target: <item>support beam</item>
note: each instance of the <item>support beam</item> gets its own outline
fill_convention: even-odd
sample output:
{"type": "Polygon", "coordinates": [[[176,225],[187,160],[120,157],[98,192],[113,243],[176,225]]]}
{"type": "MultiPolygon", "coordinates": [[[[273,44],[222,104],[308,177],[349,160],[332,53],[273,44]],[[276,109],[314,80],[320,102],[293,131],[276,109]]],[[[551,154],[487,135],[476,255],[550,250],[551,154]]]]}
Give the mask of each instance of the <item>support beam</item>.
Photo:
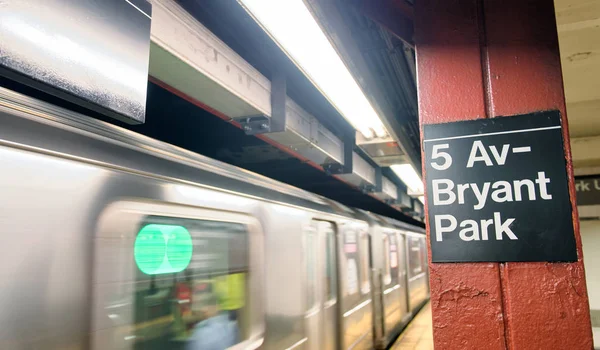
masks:
{"type": "MultiPolygon", "coordinates": [[[[417,80],[420,120],[424,125],[485,117],[484,93],[477,17],[478,13],[477,1],[449,0],[423,0],[418,2],[415,10],[417,66],[417,80]]],[[[505,350],[504,326],[502,310],[501,286],[499,278],[499,268],[497,263],[433,264],[429,262],[432,313],[434,329],[434,347],[442,349],[475,349],[483,347],[489,350],[505,350]],[[485,347],[480,340],[486,339],[485,347]]],[[[428,239],[430,223],[427,223],[428,239]]]]}
{"type": "Polygon", "coordinates": [[[600,166],[600,155],[597,150],[600,150],[600,136],[589,137],[577,138],[571,139],[571,145],[573,157],[573,164],[577,172],[578,168],[596,167],[600,166]]]}
{"type": "Polygon", "coordinates": [[[340,139],[310,114],[286,95],[286,77],[282,74],[276,74],[271,82],[205,27],[173,0],[153,0],[153,20],[152,24],[149,73],[152,81],[206,109],[220,117],[242,127],[248,134],[253,134],[271,144],[300,159],[310,161],[310,164],[319,168],[326,162],[344,163],[344,156],[345,147],[340,139]]]}
{"type": "Polygon", "coordinates": [[[249,116],[246,118],[238,118],[244,132],[248,135],[266,134],[286,131],[287,115],[286,109],[287,97],[287,84],[286,77],[283,70],[279,69],[273,74],[273,78],[271,82],[271,99],[271,113],[270,118],[264,115],[253,116],[249,116]]]}
{"type": "Polygon", "coordinates": [[[349,133],[344,136],[343,143],[343,163],[337,162],[324,164],[323,167],[326,172],[333,175],[344,174],[352,174],[353,170],[354,153],[355,141],[355,133],[349,133]]]}
{"type": "Polygon", "coordinates": [[[570,192],[578,256],[576,263],[433,263],[429,262],[435,348],[444,349],[592,349],[592,338],[574,188],[555,19],[552,0],[418,0],[415,6],[415,42],[417,54],[419,107],[421,124],[433,124],[482,118],[490,118],[548,110],[559,110],[562,117],[570,192]]]}
{"type": "Polygon", "coordinates": [[[500,1],[484,1],[485,33],[487,40],[488,88],[490,117],[494,117],[546,110],[559,110],[563,119],[563,136],[565,144],[570,191],[579,261],[575,263],[508,263],[500,265],[501,279],[503,290],[504,314],[506,318],[508,347],[514,349],[532,347],[551,349],[560,344],[560,348],[577,349],[587,349],[592,347],[591,325],[583,262],[571,158],[567,118],[553,1],[537,0],[508,0],[500,1]],[[540,329],[532,324],[545,324],[540,329]]]}

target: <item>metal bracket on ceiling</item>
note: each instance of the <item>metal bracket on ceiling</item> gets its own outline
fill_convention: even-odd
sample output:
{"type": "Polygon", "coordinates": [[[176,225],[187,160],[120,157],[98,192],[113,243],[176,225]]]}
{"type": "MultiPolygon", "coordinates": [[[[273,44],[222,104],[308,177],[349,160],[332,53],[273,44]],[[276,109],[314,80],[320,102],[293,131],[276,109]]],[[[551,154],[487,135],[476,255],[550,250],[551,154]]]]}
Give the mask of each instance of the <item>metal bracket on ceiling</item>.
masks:
{"type": "Polygon", "coordinates": [[[413,217],[418,217],[422,219],[424,218],[424,214],[423,205],[418,199],[409,197],[410,203],[411,203],[409,207],[403,207],[401,208],[402,212],[413,217]]]}
{"type": "Polygon", "coordinates": [[[355,144],[355,132],[348,132],[343,138],[343,164],[337,163],[327,163],[322,165],[326,173],[331,175],[346,174],[351,174],[353,171],[353,156],[355,144]]]}
{"type": "Polygon", "coordinates": [[[382,186],[383,181],[382,168],[378,166],[374,166],[375,172],[375,183],[374,185],[365,182],[361,187],[361,190],[365,193],[367,193],[382,192],[383,184],[382,186]]]}
{"type": "Polygon", "coordinates": [[[271,83],[271,118],[261,115],[251,116],[239,119],[242,128],[247,135],[254,135],[278,132],[282,132],[286,130],[286,110],[287,84],[285,75],[280,69],[274,73],[271,83]]]}
{"type": "Polygon", "coordinates": [[[405,208],[411,208],[411,210],[413,206],[412,202],[412,198],[403,190],[399,187],[398,186],[397,193],[397,199],[394,204],[404,209],[405,208]]]}
{"type": "Polygon", "coordinates": [[[391,198],[386,200],[387,204],[396,208],[407,214],[413,215],[414,213],[413,198],[409,195],[407,193],[403,188],[403,187],[396,183],[396,199],[391,198]]]}
{"type": "Polygon", "coordinates": [[[243,117],[245,118],[236,119],[240,124],[242,128],[246,135],[255,135],[265,133],[270,131],[270,127],[271,123],[269,118],[263,115],[252,115],[254,116],[243,117]]]}
{"type": "Polygon", "coordinates": [[[413,201],[413,210],[415,214],[415,216],[417,216],[420,218],[424,218],[424,207],[423,205],[418,199],[414,198],[413,201]]]}

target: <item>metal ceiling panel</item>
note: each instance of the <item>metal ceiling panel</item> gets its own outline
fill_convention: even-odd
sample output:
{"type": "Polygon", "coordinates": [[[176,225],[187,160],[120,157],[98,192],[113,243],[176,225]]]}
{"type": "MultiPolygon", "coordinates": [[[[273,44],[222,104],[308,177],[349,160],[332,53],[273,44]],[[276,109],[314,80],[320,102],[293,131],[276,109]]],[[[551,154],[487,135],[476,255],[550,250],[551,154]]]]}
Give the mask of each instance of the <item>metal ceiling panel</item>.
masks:
{"type": "MultiPolygon", "coordinates": [[[[272,118],[272,83],[200,23],[190,14],[172,0],[153,0],[154,12],[152,27],[152,43],[150,53],[150,75],[219,112],[235,120],[258,116],[272,118]]],[[[343,142],[291,99],[287,97],[285,103],[285,125],[282,132],[266,133],[267,137],[318,164],[333,162],[343,164],[343,142]]]]}
{"type": "Polygon", "coordinates": [[[249,64],[202,25],[191,15],[172,0],[153,0],[153,16],[151,36],[152,42],[150,50],[150,75],[199,101],[232,118],[254,115],[271,116],[271,82],[257,71],[249,64]]]}
{"type": "Polygon", "coordinates": [[[286,117],[285,130],[281,132],[270,133],[265,136],[281,144],[286,146],[317,164],[324,164],[333,161],[343,164],[343,142],[318,122],[316,118],[309,114],[292,100],[289,98],[286,99],[286,117]]]}
{"type": "Polygon", "coordinates": [[[375,168],[359,155],[354,152],[353,155],[353,168],[351,174],[343,174],[338,176],[343,179],[347,182],[361,188],[370,187],[375,187],[377,183],[376,174],[375,168]]]}
{"type": "Polygon", "coordinates": [[[396,185],[386,177],[383,177],[382,182],[382,187],[381,192],[375,192],[374,195],[378,198],[382,200],[391,202],[397,200],[398,198],[398,190],[396,185]]]}

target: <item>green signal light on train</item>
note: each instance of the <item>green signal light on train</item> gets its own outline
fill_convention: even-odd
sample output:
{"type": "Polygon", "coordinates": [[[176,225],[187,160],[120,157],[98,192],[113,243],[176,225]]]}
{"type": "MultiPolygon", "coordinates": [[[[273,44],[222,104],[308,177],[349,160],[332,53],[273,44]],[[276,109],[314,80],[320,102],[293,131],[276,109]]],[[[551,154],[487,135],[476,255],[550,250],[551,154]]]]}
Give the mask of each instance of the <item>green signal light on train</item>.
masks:
{"type": "Polygon", "coordinates": [[[184,270],[189,264],[192,258],[193,244],[191,236],[189,232],[185,227],[173,225],[150,224],[143,227],[138,233],[134,245],[134,258],[139,270],[146,274],[153,275],[171,273],[176,273],[184,270]]]}

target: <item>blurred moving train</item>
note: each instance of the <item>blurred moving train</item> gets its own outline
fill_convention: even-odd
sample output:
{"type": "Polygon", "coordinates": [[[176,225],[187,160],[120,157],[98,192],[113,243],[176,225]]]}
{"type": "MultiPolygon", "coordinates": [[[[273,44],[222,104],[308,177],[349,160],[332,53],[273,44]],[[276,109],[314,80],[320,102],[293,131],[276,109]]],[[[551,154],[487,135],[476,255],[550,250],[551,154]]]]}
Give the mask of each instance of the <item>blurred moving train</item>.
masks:
{"type": "Polygon", "coordinates": [[[232,349],[365,349],[386,347],[429,297],[424,229],[344,206],[333,201],[97,120],[0,88],[0,236],[0,349],[202,349],[200,338],[210,336],[217,342],[224,332],[234,339],[232,349]],[[220,316],[220,324],[207,322],[220,316]]]}

